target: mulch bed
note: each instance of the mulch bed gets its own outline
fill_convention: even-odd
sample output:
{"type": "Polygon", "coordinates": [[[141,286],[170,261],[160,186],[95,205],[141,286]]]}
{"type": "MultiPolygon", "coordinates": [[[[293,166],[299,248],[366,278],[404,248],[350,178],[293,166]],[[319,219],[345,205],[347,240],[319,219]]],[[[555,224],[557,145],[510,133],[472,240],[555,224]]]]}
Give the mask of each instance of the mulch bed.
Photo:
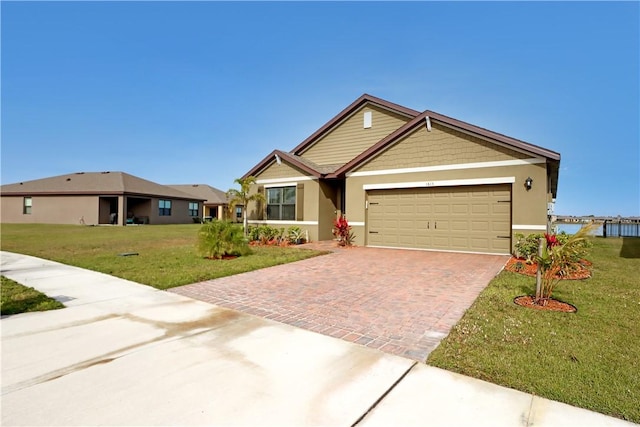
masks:
{"type": "Polygon", "coordinates": [[[514,303],[524,307],[540,310],[551,311],[555,311],[569,313],[574,313],[578,310],[576,307],[568,303],[553,299],[549,299],[546,301],[546,305],[539,305],[534,303],[534,297],[526,295],[514,298],[514,303]]]}
{"type": "MultiPolygon", "coordinates": [[[[512,272],[534,277],[536,276],[537,270],[537,263],[527,264],[525,259],[511,257],[507,263],[505,269],[512,272]]],[[[569,280],[579,280],[586,279],[591,277],[591,272],[589,268],[592,264],[592,263],[585,259],[581,260],[579,269],[561,277],[562,279],[569,280]]]]}

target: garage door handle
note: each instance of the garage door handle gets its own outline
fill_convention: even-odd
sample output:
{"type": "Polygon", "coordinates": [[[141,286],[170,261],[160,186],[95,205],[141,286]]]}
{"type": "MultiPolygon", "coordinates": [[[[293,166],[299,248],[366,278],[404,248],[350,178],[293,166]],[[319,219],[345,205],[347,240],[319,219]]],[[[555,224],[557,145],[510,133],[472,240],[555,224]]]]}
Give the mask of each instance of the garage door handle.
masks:
{"type": "Polygon", "coordinates": [[[369,231],[369,234],[378,234],[378,232],[376,231],[369,231]]]}

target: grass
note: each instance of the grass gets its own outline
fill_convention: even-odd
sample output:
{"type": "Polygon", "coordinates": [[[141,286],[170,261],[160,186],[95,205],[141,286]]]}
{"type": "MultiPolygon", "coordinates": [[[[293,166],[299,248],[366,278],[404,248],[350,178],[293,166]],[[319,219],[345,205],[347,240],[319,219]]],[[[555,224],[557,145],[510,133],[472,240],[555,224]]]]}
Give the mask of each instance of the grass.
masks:
{"type": "Polygon", "coordinates": [[[554,400],[606,414],[640,424],[640,282],[637,277],[640,270],[640,238],[594,238],[590,260],[594,262],[592,278],[580,281],[563,281],[556,288],[552,297],[573,304],[578,308],[578,313],[572,314],[539,311],[517,306],[513,302],[514,297],[535,292],[535,279],[506,271],[501,272],[489,285],[450,333],[427,360],[428,364],[554,400]]]}
{"type": "Polygon", "coordinates": [[[161,289],[165,289],[296,261],[323,254],[326,252],[286,247],[254,247],[251,255],[229,260],[209,260],[197,255],[197,233],[200,228],[199,224],[175,225],[154,225],[119,227],[99,227],[68,225],[28,224],[2,224],[1,235],[2,250],[35,256],[112,275],[161,289]],[[119,256],[125,253],[138,253],[132,256],[119,256]]]}
{"type": "Polygon", "coordinates": [[[53,310],[62,308],[65,306],[54,299],[50,298],[34,289],[22,285],[14,281],[3,276],[0,276],[0,314],[7,315],[29,312],[53,310]]]}

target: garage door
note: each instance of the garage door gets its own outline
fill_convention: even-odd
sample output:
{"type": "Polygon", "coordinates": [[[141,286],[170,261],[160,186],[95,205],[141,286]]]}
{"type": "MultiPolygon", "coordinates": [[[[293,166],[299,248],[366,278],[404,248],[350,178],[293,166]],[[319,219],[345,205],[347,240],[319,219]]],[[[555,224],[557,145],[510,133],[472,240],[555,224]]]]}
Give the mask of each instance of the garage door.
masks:
{"type": "Polygon", "coordinates": [[[507,254],[511,252],[511,193],[509,183],[499,185],[489,185],[378,190],[368,190],[367,195],[367,245],[374,246],[495,253],[507,254]]]}

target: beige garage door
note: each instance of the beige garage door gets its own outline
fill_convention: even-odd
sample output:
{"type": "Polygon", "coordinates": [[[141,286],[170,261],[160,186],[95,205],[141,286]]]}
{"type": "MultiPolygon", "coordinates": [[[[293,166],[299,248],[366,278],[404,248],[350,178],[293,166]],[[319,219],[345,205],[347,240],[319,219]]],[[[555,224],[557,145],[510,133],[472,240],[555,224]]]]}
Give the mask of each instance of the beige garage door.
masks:
{"type": "Polygon", "coordinates": [[[368,190],[367,195],[367,245],[374,246],[495,253],[508,254],[511,250],[511,193],[509,184],[502,185],[490,185],[379,190],[368,190]]]}

